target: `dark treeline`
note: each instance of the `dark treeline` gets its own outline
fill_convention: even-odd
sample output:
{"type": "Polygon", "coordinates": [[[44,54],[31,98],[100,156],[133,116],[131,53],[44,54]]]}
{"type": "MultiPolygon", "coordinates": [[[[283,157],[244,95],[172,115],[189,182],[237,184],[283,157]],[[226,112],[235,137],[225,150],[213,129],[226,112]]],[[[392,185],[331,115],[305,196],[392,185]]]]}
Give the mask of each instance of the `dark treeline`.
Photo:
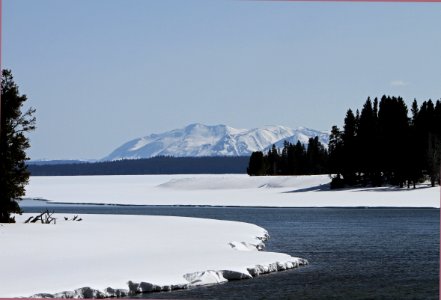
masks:
{"type": "Polygon", "coordinates": [[[253,152],[250,158],[249,165],[247,169],[247,173],[252,176],[269,175],[299,175],[322,174],[326,174],[328,171],[328,153],[324,146],[319,142],[318,137],[310,138],[308,142],[308,147],[298,141],[295,145],[285,141],[284,146],[280,152],[274,144],[265,156],[262,151],[253,152]]]}
{"type": "Polygon", "coordinates": [[[45,165],[28,165],[28,169],[32,176],[65,176],[88,175],[131,175],[154,174],[220,174],[233,173],[240,174],[245,172],[249,159],[247,156],[239,157],[157,157],[146,159],[136,159],[112,161],[88,163],[49,164],[45,165]]]}
{"type": "Polygon", "coordinates": [[[390,97],[383,96],[380,101],[376,98],[372,101],[368,98],[360,113],[357,109],[356,114],[351,110],[347,111],[342,131],[336,126],[332,127],[329,144],[329,172],[335,175],[332,181],[332,187],[363,185],[380,186],[385,183],[400,186],[414,187],[417,182],[427,179],[431,181],[433,187],[439,180],[441,145],[441,103],[438,99],[435,105],[431,100],[425,101],[419,106],[415,99],[411,107],[411,116],[409,117],[408,108],[401,97],[390,97]]]}
{"type": "Polygon", "coordinates": [[[415,187],[416,183],[429,179],[433,187],[439,180],[441,149],[441,102],[425,101],[419,106],[416,100],[413,101],[409,114],[408,108],[401,97],[383,96],[380,101],[376,98],[372,101],[369,97],[360,111],[349,109],[346,114],[343,128],[332,127],[327,151],[319,142],[318,138],[310,139],[308,148],[298,142],[295,146],[286,142],[281,152],[275,146],[267,153],[255,152],[251,155],[249,165],[247,170],[249,175],[294,175],[331,173],[332,177],[331,187],[335,188],[347,186],[380,186],[384,184],[390,184],[400,186],[415,187]]]}

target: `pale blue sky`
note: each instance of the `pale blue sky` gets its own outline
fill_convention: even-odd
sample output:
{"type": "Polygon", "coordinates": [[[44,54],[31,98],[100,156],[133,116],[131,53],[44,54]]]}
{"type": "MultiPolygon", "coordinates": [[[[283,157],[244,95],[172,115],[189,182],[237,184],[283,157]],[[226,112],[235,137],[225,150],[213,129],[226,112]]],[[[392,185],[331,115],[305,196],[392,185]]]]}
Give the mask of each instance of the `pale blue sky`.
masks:
{"type": "Polygon", "coordinates": [[[22,92],[28,94],[29,104],[37,109],[37,131],[31,135],[32,147],[29,152],[32,159],[101,158],[128,139],[182,127],[190,123],[225,124],[240,128],[251,128],[271,124],[327,130],[334,124],[340,125],[347,108],[359,108],[368,96],[401,95],[409,102],[415,98],[421,101],[441,98],[441,3],[368,3],[274,2],[213,0],[3,0],[3,22],[2,65],[11,69],[22,92]]]}

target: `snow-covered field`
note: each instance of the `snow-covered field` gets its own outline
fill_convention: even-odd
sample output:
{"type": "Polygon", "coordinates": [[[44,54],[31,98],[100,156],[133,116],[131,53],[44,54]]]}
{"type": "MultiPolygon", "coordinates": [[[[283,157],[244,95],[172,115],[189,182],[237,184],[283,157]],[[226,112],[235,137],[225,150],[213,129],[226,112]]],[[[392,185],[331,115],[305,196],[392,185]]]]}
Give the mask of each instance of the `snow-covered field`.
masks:
{"type": "MultiPolygon", "coordinates": [[[[439,187],[432,188],[427,185],[421,185],[415,190],[400,189],[393,187],[367,188],[335,190],[329,190],[329,176],[325,175],[303,176],[276,176],[250,177],[246,175],[138,175],[136,176],[84,176],[62,177],[31,177],[30,184],[27,188],[26,197],[44,199],[58,202],[81,203],[129,204],[140,205],[202,205],[225,206],[263,206],[288,207],[439,207],[440,201],[440,192],[439,187]]],[[[25,200],[21,205],[27,205],[25,200]]]]}
{"type": "Polygon", "coordinates": [[[221,283],[231,279],[244,279],[264,273],[293,268],[308,262],[285,254],[260,251],[256,250],[264,246],[263,242],[268,236],[263,228],[247,223],[191,218],[155,216],[82,215],[82,222],[65,220],[64,216],[72,220],[73,215],[59,214],[56,224],[24,224],[23,221],[33,214],[25,214],[17,217],[17,224],[4,224],[0,226],[0,258],[1,262],[0,283],[0,297],[36,296],[67,297],[87,297],[120,296],[132,293],[186,288],[198,285],[221,283]]]}

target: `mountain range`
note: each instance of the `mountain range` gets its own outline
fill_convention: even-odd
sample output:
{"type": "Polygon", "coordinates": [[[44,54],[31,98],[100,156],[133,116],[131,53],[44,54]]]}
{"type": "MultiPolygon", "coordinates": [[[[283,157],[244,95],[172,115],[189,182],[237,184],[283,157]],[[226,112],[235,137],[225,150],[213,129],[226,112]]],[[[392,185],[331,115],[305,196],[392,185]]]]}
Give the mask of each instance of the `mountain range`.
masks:
{"type": "Polygon", "coordinates": [[[329,133],[301,127],[294,129],[283,126],[266,126],[261,128],[247,129],[238,129],[223,125],[217,125],[211,126],[200,124],[192,124],[182,128],[158,134],[153,134],[132,140],[122,145],[101,160],[107,161],[112,160],[147,158],[158,156],[190,157],[217,156],[248,156],[255,151],[267,151],[274,143],[278,148],[282,148],[285,140],[291,143],[297,143],[297,141],[307,144],[309,138],[318,136],[321,143],[327,147],[329,137],[329,133]]]}

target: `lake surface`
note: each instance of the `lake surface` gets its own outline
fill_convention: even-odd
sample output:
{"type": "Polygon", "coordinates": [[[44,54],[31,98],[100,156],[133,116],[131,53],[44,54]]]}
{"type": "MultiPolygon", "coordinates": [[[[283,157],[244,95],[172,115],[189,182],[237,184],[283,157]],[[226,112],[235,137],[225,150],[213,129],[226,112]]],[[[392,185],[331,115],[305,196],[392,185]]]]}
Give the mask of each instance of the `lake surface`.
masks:
{"type": "MultiPolygon", "coordinates": [[[[438,209],[385,209],[381,208],[367,209],[335,208],[256,208],[188,207],[126,206],[82,206],[54,205],[47,207],[57,212],[83,214],[87,213],[110,214],[164,215],[210,218],[248,222],[256,224],[268,230],[271,237],[267,244],[266,251],[280,252],[308,259],[311,264],[299,269],[269,274],[248,280],[235,281],[220,285],[194,288],[187,290],[139,295],[134,298],[179,299],[438,299],[439,291],[439,222],[440,218],[438,209]]],[[[41,212],[43,207],[24,207],[24,212],[41,212]]]]}

